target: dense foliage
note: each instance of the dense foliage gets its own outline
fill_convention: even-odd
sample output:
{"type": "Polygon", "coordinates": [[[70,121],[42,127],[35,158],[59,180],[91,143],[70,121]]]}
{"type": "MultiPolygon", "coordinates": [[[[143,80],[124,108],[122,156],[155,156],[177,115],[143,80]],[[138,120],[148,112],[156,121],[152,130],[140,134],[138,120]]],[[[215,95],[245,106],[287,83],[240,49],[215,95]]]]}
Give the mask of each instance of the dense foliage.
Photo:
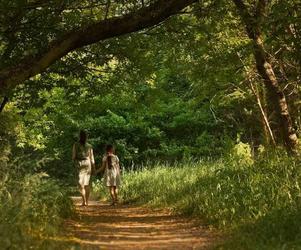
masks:
{"type": "MultiPolygon", "coordinates": [[[[13,165],[9,165],[9,174],[1,168],[0,175],[0,235],[1,249],[30,249],[34,248],[43,249],[55,248],[56,243],[47,239],[52,236],[56,236],[61,233],[60,228],[64,219],[73,214],[73,205],[67,194],[66,188],[60,183],[52,179],[46,173],[31,174],[23,170],[24,164],[16,160],[13,165]]],[[[33,164],[32,161],[27,164],[33,164]]]]}
{"type": "MultiPolygon", "coordinates": [[[[72,143],[76,140],[79,129],[87,129],[90,135],[90,140],[99,158],[103,152],[103,146],[109,142],[115,144],[118,152],[125,166],[140,165],[147,161],[174,161],[186,158],[217,157],[228,153],[233,144],[241,140],[251,145],[252,149],[255,153],[260,145],[269,146],[271,140],[258,105],[258,96],[278,144],[281,142],[281,132],[277,126],[277,118],[271,107],[268,94],[263,87],[252,60],[252,47],[233,5],[222,3],[218,4],[208,1],[206,7],[195,7],[188,10],[189,14],[172,18],[160,26],[138,33],[108,40],[73,52],[50,68],[48,72],[31,79],[15,90],[11,100],[9,115],[14,114],[18,116],[17,147],[29,152],[35,151],[38,158],[42,155],[51,161],[44,170],[60,176],[67,176],[70,172],[70,153],[72,143]]],[[[298,48],[298,41],[293,37],[299,32],[298,17],[294,4],[285,7],[294,14],[289,21],[283,21],[281,12],[282,4],[275,1],[269,9],[270,14],[263,28],[267,33],[266,44],[274,58],[275,72],[281,76],[284,91],[290,94],[289,101],[295,129],[300,130],[298,99],[299,95],[299,65],[292,51],[298,48]],[[291,26],[293,34],[282,31],[291,26]],[[275,27],[275,32],[270,34],[270,27],[275,27]]],[[[9,118],[0,119],[7,124],[9,118]]],[[[8,140],[4,134],[1,140],[8,140]]],[[[72,11],[64,13],[70,16],[72,11]]],[[[7,129],[2,124],[4,133],[7,129]]]]}
{"type": "MultiPolygon", "coordinates": [[[[298,212],[299,159],[287,159],[287,152],[298,154],[298,148],[286,140],[300,134],[301,126],[300,85],[301,59],[301,5],[299,0],[285,1],[243,0],[223,1],[204,0],[190,6],[178,14],[155,26],[132,33],[112,38],[72,51],[43,71],[6,92],[1,92],[2,76],[18,74],[18,63],[35,61],[33,55],[42,55],[54,40],[93,23],[127,14],[150,5],[156,1],[5,1],[0,1],[0,197],[0,233],[7,232],[4,236],[6,247],[12,246],[14,237],[21,237],[14,247],[31,240],[30,235],[46,235],[57,226],[64,215],[59,211],[70,211],[66,191],[58,183],[76,184],[76,175],[71,160],[71,149],[80,129],[87,129],[98,166],[106,143],[114,144],[124,170],[139,169],[159,163],[163,166],[154,169],[126,175],[124,198],[174,207],[176,211],[205,217],[214,225],[238,225],[238,230],[263,232],[263,237],[258,244],[268,244],[279,247],[286,242],[298,243],[299,227],[292,222],[294,232],[285,230],[289,222],[300,216],[298,212]],[[268,243],[264,243],[269,226],[273,235],[268,243]],[[259,155],[277,151],[277,158],[259,155]],[[269,77],[275,78],[276,88],[271,87],[269,77]],[[201,164],[186,165],[200,160],[201,164]],[[7,96],[9,101],[1,103],[7,96]],[[41,209],[41,217],[36,216],[41,209]],[[166,188],[166,180],[170,181],[166,188]]],[[[250,237],[244,234],[243,239],[250,237]]]]}

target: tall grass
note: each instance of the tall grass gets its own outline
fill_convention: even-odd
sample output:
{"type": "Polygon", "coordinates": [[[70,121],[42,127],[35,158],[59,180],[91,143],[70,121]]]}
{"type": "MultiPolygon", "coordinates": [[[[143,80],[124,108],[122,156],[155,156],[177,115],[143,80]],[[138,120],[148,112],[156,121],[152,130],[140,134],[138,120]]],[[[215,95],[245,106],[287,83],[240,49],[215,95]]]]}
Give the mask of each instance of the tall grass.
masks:
{"type": "Polygon", "coordinates": [[[159,207],[169,207],[176,213],[199,217],[213,225],[231,233],[232,237],[220,248],[237,249],[301,249],[301,188],[301,173],[300,164],[295,160],[288,158],[273,157],[266,160],[264,158],[248,164],[238,160],[228,160],[212,162],[185,163],[176,167],[170,167],[162,165],[136,172],[126,172],[123,176],[123,185],[121,191],[121,195],[126,202],[137,202],[159,207]]]}
{"type": "MultiPolygon", "coordinates": [[[[72,203],[68,196],[65,188],[61,186],[58,182],[42,174],[31,174],[5,173],[1,172],[0,191],[0,249],[55,249],[47,239],[50,236],[57,235],[60,226],[64,218],[72,214],[73,210],[72,203]]],[[[15,172],[12,167],[10,172],[15,172]]]]}

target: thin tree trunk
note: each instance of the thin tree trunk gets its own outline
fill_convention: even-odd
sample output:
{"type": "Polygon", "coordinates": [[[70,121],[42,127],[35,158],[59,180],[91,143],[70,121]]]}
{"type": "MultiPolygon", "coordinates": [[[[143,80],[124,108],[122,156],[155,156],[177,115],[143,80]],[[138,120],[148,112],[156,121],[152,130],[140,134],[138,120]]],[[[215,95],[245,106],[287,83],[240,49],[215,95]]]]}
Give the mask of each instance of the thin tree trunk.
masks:
{"type": "Polygon", "coordinates": [[[265,111],[264,110],[261,101],[260,96],[258,92],[254,86],[253,83],[246,66],[245,65],[239,53],[237,53],[238,56],[242,64],[247,75],[247,79],[250,87],[253,93],[256,98],[257,104],[259,108],[261,114],[263,125],[263,129],[267,144],[271,141],[273,146],[276,146],[276,142],[270,125],[265,111]]]}
{"type": "Polygon", "coordinates": [[[105,15],[104,19],[106,20],[108,17],[111,4],[111,2],[112,1],[108,0],[106,6],[105,15]]]}
{"type": "Polygon", "coordinates": [[[276,142],[270,125],[266,114],[263,108],[260,98],[259,94],[256,90],[252,82],[250,82],[250,86],[252,91],[256,98],[257,102],[259,108],[261,113],[262,119],[264,126],[265,134],[267,131],[270,139],[268,142],[271,141],[273,146],[276,146],[276,142]]]}
{"type": "Polygon", "coordinates": [[[8,97],[6,95],[3,99],[3,100],[0,106],[0,114],[4,109],[4,108],[8,101],[8,97]]]}
{"type": "Polygon", "coordinates": [[[246,30],[249,37],[253,42],[253,53],[255,58],[257,71],[263,79],[268,92],[272,98],[271,99],[276,110],[275,110],[280,122],[279,123],[279,128],[283,135],[284,144],[289,152],[296,152],[298,139],[293,127],[291,117],[288,109],[288,105],[284,94],[275,75],[274,71],[264,47],[260,25],[264,16],[265,8],[266,3],[265,0],[259,0],[258,2],[256,14],[255,16],[250,15],[247,8],[242,0],[233,0],[246,27],[246,30]]]}

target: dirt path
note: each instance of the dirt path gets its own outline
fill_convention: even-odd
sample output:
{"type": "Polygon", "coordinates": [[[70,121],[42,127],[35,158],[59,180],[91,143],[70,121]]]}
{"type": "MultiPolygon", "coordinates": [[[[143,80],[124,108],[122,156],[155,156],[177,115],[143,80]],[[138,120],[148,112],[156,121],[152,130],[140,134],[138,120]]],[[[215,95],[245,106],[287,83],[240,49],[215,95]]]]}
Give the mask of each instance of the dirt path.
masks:
{"type": "Polygon", "coordinates": [[[76,209],[79,216],[78,219],[70,220],[66,222],[67,230],[71,242],[78,246],[72,249],[208,249],[218,237],[212,232],[204,226],[197,225],[193,221],[172,215],[166,211],[158,210],[151,210],[144,207],[124,205],[118,205],[113,207],[106,203],[91,201],[88,207],[80,207],[80,198],[73,198],[76,205],[76,209]]]}

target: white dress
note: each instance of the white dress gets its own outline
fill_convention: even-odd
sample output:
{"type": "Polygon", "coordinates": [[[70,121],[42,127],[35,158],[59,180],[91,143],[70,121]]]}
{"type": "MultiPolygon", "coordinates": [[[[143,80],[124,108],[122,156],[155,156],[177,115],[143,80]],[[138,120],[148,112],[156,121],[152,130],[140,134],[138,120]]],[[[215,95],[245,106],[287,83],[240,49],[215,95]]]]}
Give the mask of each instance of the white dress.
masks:
{"type": "Polygon", "coordinates": [[[94,165],[95,164],[94,159],[92,146],[91,145],[87,143],[84,145],[78,144],[80,143],[75,143],[73,147],[73,153],[72,157],[78,170],[79,180],[78,182],[81,187],[88,186],[90,182],[91,171],[92,165],[94,165]]]}
{"type": "Polygon", "coordinates": [[[116,186],[116,187],[120,186],[121,183],[120,172],[119,160],[117,156],[113,154],[108,154],[103,157],[102,163],[105,170],[104,173],[103,184],[108,187],[112,186],[116,186]],[[108,157],[111,157],[111,164],[112,162],[111,169],[108,162],[108,161],[108,157]]]}

